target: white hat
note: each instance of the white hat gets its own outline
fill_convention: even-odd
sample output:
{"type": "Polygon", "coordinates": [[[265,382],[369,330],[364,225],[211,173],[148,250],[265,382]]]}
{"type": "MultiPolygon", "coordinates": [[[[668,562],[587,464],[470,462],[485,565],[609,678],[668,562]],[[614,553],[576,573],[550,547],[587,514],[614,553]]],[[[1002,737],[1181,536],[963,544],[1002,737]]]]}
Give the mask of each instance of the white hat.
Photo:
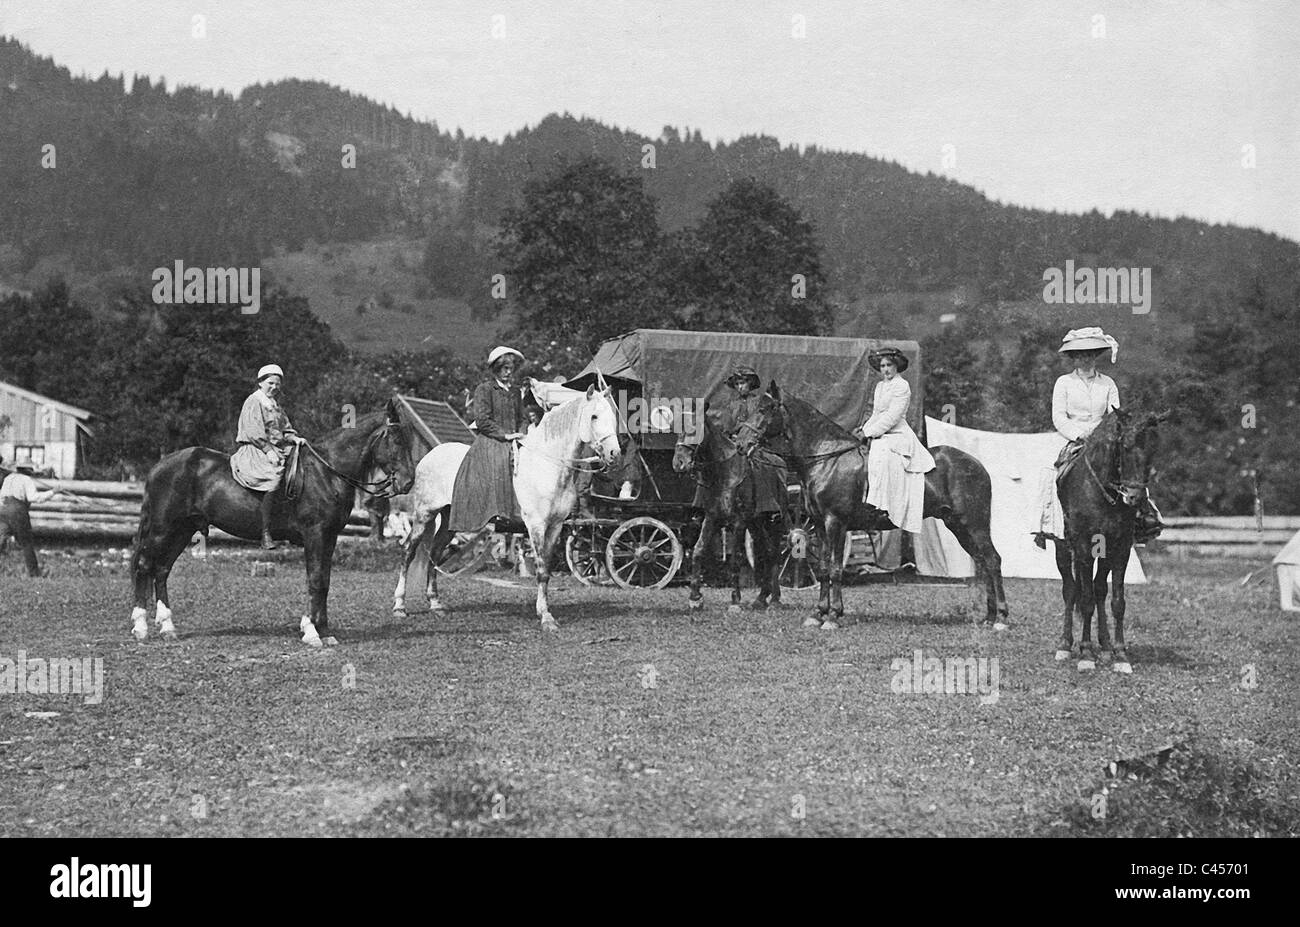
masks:
{"type": "Polygon", "coordinates": [[[277,364],[268,364],[259,369],[257,376],[257,382],[261,382],[266,377],[272,375],[279,375],[283,380],[284,376],[283,370],[277,364]]]}
{"type": "Polygon", "coordinates": [[[516,356],[522,361],[524,357],[518,350],[505,346],[497,346],[489,353],[487,361],[488,366],[490,366],[503,356],[508,354],[512,354],[516,356]]]}
{"type": "Polygon", "coordinates": [[[1099,349],[1110,349],[1112,364],[1117,359],[1118,343],[1112,336],[1105,334],[1101,328],[1095,326],[1070,331],[1064,336],[1062,346],[1058,349],[1058,353],[1099,349]]]}

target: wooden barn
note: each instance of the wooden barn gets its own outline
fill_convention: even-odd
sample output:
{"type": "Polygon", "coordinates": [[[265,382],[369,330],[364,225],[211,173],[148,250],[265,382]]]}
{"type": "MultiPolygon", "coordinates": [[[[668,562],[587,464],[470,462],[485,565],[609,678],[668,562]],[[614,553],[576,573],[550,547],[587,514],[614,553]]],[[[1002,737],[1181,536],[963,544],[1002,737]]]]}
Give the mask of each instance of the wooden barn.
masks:
{"type": "Polygon", "coordinates": [[[76,478],[78,466],[84,461],[83,437],[93,435],[87,424],[92,413],[0,380],[0,457],[5,461],[29,461],[39,472],[62,479],[76,478]]]}

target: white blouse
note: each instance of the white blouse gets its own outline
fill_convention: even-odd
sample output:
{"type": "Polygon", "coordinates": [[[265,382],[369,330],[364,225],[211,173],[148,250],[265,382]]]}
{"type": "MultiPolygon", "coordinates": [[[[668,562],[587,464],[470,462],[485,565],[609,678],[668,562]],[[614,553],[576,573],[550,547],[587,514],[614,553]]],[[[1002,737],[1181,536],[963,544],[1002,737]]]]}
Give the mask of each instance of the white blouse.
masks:
{"type": "Polygon", "coordinates": [[[1091,380],[1083,377],[1075,371],[1059,377],[1055,384],[1052,401],[1052,421],[1057,431],[1068,440],[1075,440],[1088,436],[1110,409],[1119,407],[1120,401],[1118,389],[1113,379],[1098,371],[1091,380]]]}
{"type": "Polygon", "coordinates": [[[873,393],[873,412],[860,429],[864,437],[879,437],[888,433],[898,433],[910,429],[906,422],[906,417],[910,403],[911,396],[910,385],[902,376],[896,376],[892,379],[878,382],[873,393]]]}

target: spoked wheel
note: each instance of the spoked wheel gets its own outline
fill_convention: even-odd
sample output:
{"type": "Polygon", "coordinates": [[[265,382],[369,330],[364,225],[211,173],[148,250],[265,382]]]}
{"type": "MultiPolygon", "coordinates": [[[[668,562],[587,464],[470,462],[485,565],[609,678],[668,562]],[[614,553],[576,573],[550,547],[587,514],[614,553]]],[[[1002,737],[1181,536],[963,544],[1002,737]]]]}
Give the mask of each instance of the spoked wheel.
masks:
{"type": "Polygon", "coordinates": [[[792,526],[786,532],[780,555],[781,568],[778,580],[782,586],[794,589],[803,589],[816,586],[819,581],[814,568],[820,563],[820,542],[813,519],[810,515],[800,523],[792,526]]]}
{"type": "Polygon", "coordinates": [[[676,534],[664,523],[652,517],[643,516],[628,520],[617,527],[612,534],[606,547],[605,562],[609,574],[615,583],[624,588],[663,588],[673,579],[683,561],[683,548],[676,534]]]}
{"type": "Polygon", "coordinates": [[[594,525],[569,528],[565,544],[566,560],[572,575],[582,584],[590,586],[604,586],[612,584],[602,551],[605,546],[604,538],[599,528],[594,525]]]}
{"type": "Polygon", "coordinates": [[[457,576],[474,570],[484,560],[490,547],[493,530],[490,524],[476,532],[457,533],[448,544],[435,568],[439,574],[446,576],[457,576]]]}

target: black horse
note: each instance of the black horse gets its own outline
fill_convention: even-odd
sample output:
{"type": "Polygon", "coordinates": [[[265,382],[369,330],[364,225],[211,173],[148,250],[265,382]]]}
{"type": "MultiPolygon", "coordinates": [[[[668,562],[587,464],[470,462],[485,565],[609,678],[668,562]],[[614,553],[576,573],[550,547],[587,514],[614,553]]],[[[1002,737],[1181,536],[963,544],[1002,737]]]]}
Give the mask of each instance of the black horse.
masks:
{"type": "MultiPolygon", "coordinates": [[[[288,474],[276,492],[272,521],[272,537],[304,545],[311,613],[300,622],[304,643],[320,646],[319,632],[328,628],[327,604],[332,558],[337,538],[349,520],[357,490],[389,495],[409,491],[414,479],[410,434],[399,420],[392,400],[385,410],[358,418],[354,426],[337,429],[312,445],[298,448],[298,474],[288,474]],[[362,482],[373,467],[387,475],[379,484],[362,482]]],[[[175,637],[166,583],[175,561],[197,531],[206,535],[211,524],[236,537],[254,540],[260,537],[259,494],[242,487],[232,476],[229,455],[202,447],[190,447],[165,456],[149,473],[131,560],[134,589],[133,633],[139,641],[148,637],[147,610],[151,595],[157,594],[156,622],[163,637],[175,637]]]]}
{"type": "Polygon", "coordinates": [[[1105,607],[1108,574],[1113,575],[1112,607],[1115,621],[1113,669],[1121,673],[1131,673],[1124,640],[1125,592],[1124,580],[1133,541],[1135,516],[1145,496],[1159,444],[1158,424],[1168,418],[1170,412],[1137,414],[1116,408],[1108,413],[1087,438],[1083,448],[1057,479],[1057,489],[1064,515],[1065,538],[1055,542],[1057,566],[1062,579],[1063,631],[1055,659],[1064,660],[1077,652],[1080,670],[1095,669],[1097,654],[1092,641],[1091,625],[1094,607],[1097,613],[1100,648],[1104,655],[1112,649],[1105,607]],[[1081,642],[1076,652],[1073,637],[1073,618],[1076,607],[1082,620],[1081,642]]]}
{"type": "MultiPolygon", "coordinates": [[[[840,626],[827,616],[833,606],[836,620],[843,617],[842,583],[844,542],[848,530],[880,530],[894,527],[883,513],[863,502],[867,473],[867,451],[860,441],[810,404],[793,396],[783,397],[775,380],[768,391],[774,402],[760,413],[755,427],[768,431],[768,416],[773,416],[789,447],[772,447],[790,460],[802,479],[821,539],[821,587],[817,611],[820,618],[808,617],[803,625],[833,629],[840,626]]],[[[1003,588],[1000,557],[990,538],[991,492],[990,474],[976,458],[955,448],[941,446],[930,449],[937,467],[925,475],[923,517],[940,517],[974,561],[987,587],[987,613],[982,622],[1000,630],[1005,628],[1008,611],[1003,588]]]]}
{"type": "Polygon", "coordinates": [[[673,467],[677,472],[691,473],[701,487],[695,503],[705,511],[699,537],[692,550],[689,607],[695,611],[703,605],[701,589],[703,565],[721,524],[731,529],[726,557],[731,579],[731,610],[740,610],[740,552],[747,527],[754,539],[755,577],[759,590],[752,607],[761,610],[780,604],[780,553],[783,530],[782,521],[753,511],[751,484],[754,478],[753,469],[758,466],[779,466],[781,462],[761,459],[762,449],[747,457],[728,436],[722,411],[709,409],[704,414],[699,442],[689,441],[694,429],[685,427],[674,448],[673,467]]]}

